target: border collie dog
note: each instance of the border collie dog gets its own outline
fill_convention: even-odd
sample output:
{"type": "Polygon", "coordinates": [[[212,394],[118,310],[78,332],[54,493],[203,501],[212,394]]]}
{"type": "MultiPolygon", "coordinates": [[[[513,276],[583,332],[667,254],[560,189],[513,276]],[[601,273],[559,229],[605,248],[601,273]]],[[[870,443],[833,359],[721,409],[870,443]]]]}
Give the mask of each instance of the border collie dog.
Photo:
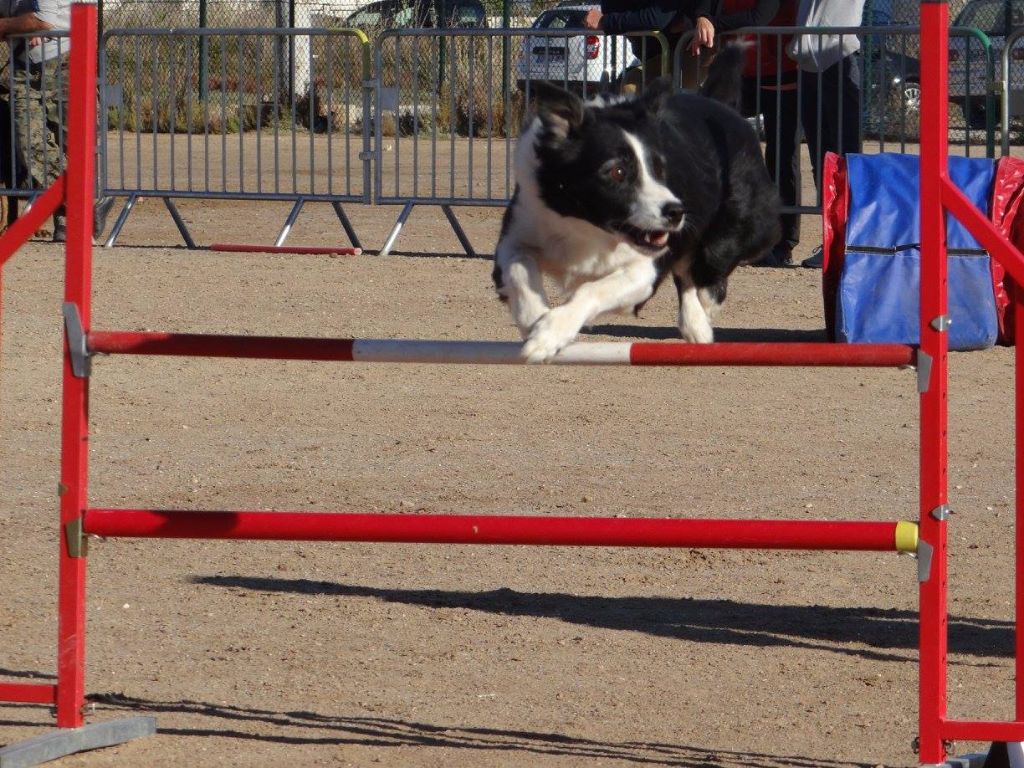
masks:
{"type": "Polygon", "coordinates": [[[678,327],[684,341],[706,343],[714,341],[710,319],[725,298],[728,275],[740,264],[756,261],[771,249],[779,238],[779,198],[767,172],[756,132],[736,110],[745,48],[734,44],[718,54],[699,93],[672,93],[663,79],[635,98],[600,96],[587,101],[552,85],[537,86],[536,116],[520,136],[515,155],[516,192],[505,212],[492,275],[500,298],[506,302],[525,341],[521,355],[529,362],[546,362],[572,341],[580,330],[605,312],[639,310],[670,272],[679,297],[678,327]],[[560,286],[565,300],[552,308],[545,293],[545,277],[560,286]]]}

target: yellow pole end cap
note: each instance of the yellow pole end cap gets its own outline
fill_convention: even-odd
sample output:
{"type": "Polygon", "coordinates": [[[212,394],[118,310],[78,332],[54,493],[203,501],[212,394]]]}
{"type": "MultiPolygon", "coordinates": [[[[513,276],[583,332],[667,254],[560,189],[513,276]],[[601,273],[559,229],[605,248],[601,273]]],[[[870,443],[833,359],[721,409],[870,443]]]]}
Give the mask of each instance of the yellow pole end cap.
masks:
{"type": "Polygon", "coordinates": [[[895,532],[895,547],[898,552],[916,552],[918,548],[919,534],[919,528],[916,523],[905,521],[900,521],[896,523],[895,532]]]}

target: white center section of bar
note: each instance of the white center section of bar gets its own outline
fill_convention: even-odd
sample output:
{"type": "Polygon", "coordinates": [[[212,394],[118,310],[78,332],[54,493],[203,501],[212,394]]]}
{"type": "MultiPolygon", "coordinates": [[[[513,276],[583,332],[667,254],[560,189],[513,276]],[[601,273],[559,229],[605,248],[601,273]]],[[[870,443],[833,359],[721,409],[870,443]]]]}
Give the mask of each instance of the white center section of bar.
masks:
{"type": "MultiPolygon", "coordinates": [[[[354,340],[352,350],[353,360],[360,362],[401,362],[434,363],[525,364],[521,353],[522,346],[520,342],[450,341],[424,341],[397,339],[393,340],[354,340]]],[[[625,342],[589,342],[570,344],[553,358],[552,363],[566,365],[630,365],[630,351],[633,344],[625,342]]]]}

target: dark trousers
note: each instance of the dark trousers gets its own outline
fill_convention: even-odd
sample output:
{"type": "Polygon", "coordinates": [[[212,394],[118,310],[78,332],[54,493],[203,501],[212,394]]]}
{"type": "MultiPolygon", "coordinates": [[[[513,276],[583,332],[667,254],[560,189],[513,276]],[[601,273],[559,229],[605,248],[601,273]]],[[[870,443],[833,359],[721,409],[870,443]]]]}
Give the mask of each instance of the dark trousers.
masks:
{"type": "MultiPolygon", "coordinates": [[[[763,117],[765,146],[765,161],[770,176],[775,183],[784,206],[798,206],[800,202],[801,179],[799,150],[801,137],[797,90],[776,90],[758,87],[757,78],[748,77],[743,79],[743,105],[745,114],[753,115],[760,111],[763,117]]],[[[800,239],[800,216],[796,213],[785,213],[780,216],[781,242],[791,248],[796,246],[800,239]]]]}
{"type": "Polygon", "coordinates": [[[861,85],[861,62],[859,54],[854,54],[821,72],[801,72],[800,113],[816,184],[820,190],[820,177],[824,154],[830,152],[841,154],[861,152],[861,114],[860,107],[861,85]]]}

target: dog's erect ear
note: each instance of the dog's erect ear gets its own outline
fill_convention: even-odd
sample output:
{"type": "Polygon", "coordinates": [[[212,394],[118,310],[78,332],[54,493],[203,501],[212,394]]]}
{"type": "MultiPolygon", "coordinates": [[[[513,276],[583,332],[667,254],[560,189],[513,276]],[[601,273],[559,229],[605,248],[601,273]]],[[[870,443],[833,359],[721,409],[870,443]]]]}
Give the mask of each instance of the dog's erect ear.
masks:
{"type": "Polygon", "coordinates": [[[671,76],[665,75],[657,78],[650,82],[645,88],[640,98],[647,108],[653,112],[659,111],[667,97],[673,92],[671,76]]]}
{"type": "Polygon", "coordinates": [[[535,108],[540,119],[549,132],[556,137],[565,138],[578,129],[583,122],[583,102],[578,96],[557,86],[544,82],[538,82],[533,84],[535,88],[535,108]]]}

